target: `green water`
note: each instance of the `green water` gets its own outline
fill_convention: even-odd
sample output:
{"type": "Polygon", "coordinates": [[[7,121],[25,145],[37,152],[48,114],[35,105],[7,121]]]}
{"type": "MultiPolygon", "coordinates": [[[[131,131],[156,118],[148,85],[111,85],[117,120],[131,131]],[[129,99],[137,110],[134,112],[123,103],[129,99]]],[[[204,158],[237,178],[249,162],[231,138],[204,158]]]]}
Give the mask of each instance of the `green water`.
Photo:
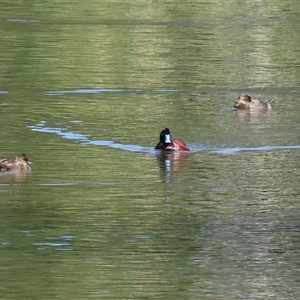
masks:
{"type": "Polygon", "coordinates": [[[12,157],[25,152],[32,162],[32,172],[25,174],[0,174],[0,299],[299,299],[299,293],[299,149],[299,37],[300,3],[296,1],[274,1],[228,1],[91,1],[87,3],[76,1],[2,2],[0,15],[1,33],[0,37],[1,49],[0,61],[1,157],[12,157]],[[162,156],[153,150],[163,127],[170,127],[174,136],[185,140],[192,151],[188,155],[162,156]],[[276,101],[272,111],[262,114],[239,113],[232,110],[232,106],[240,93],[248,93],[265,101],[276,95],[276,101]]]}

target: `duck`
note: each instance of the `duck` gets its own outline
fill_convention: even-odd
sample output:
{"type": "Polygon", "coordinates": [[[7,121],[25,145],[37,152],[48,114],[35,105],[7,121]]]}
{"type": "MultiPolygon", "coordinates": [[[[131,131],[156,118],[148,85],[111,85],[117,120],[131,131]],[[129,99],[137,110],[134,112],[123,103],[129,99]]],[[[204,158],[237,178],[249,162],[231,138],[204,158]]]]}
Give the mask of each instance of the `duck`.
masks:
{"type": "Polygon", "coordinates": [[[169,128],[166,128],[162,130],[159,137],[159,141],[155,147],[156,150],[161,150],[180,151],[190,151],[190,150],[184,141],[180,139],[176,139],[172,140],[172,138],[171,133],[169,128]]]}
{"type": "Polygon", "coordinates": [[[31,170],[30,166],[28,165],[32,163],[28,160],[28,159],[27,155],[22,153],[23,154],[19,154],[15,159],[1,159],[0,162],[0,170],[1,172],[18,170],[22,170],[24,171],[31,170]]]}
{"type": "Polygon", "coordinates": [[[271,108],[271,103],[272,105],[276,97],[271,98],[268,102],[264,102],[260,100],[256,99],[254,99],[250,96],[247,94],[243,94],[239,96],[234,106],[233,107],[239,110],[252,110],[256,111],[261,110],[259,111],[266,110],[270,110],[271,108]]]}

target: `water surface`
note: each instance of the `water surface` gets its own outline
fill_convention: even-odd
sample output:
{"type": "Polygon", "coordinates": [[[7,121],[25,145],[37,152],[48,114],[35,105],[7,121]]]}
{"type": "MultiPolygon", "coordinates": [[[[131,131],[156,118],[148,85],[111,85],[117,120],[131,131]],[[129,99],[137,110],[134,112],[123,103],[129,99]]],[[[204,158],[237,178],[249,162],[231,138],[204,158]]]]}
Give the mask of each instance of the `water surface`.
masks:
{"type": "Polygon", "coordinates": [[[299,293],[299,149],[299,38],[300,3],[293,0],[283,2],[273,1],[247,2],[231,1],[224,5],[224,1],[153,1],[90,1],[89,5],[73,0],[59,3],[35,2],[3,3],[1,9],[2,46],[0,83],[1,131],[1,158],[25,152],[33,163],[31,172],[0,174],[0,251],[1,299],[78,299],[299,299],[299,293]],[[247,93],[266,101],[276,95],[276,101],[272,110],[264,113],[237,112],[231,108],[240,93],[247,93]],[[174,137],[184,138],[192,151],[188,153],[165,154],[153,150],[163,127],[170,127],[174,137]]]}

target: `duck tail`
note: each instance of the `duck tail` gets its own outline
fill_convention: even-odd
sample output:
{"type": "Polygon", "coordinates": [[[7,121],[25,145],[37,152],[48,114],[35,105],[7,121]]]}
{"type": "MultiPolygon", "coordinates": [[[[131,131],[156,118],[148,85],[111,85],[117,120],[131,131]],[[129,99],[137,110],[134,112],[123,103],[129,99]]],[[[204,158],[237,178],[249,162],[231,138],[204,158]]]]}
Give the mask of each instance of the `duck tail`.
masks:
{"type": "Polygon", "coordinates": [[[272,97],[268,102],[268,104],[270,104],[271,105],[274,101],[276,98],[276,96],[272,97]]]}

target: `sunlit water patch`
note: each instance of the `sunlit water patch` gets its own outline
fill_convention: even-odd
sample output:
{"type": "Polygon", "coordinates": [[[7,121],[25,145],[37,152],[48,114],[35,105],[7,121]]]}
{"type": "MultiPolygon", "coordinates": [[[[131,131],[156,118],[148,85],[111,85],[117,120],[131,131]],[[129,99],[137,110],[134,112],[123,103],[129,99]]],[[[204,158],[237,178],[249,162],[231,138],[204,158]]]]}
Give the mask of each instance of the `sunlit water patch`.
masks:
{"type": "MultiPolygon", "coordinates": [[[[52,183],[39,183],[36,185],[41,186],[70,186],[79,185],[78,183],[70,182],[56,182],[52,183]]],[[[90,185],[94,186],[103,185],[105,186],[110,185],[127,185],[130,183],[128,182],[90,182],[86,184],[83,185],[90,185]]]]}
{"type": "Polygon", "coordinates": [[[47,248],[51,247],[58,251],[72,251],[73,249],[72,244],[71,242],[72,238],[64,239],[66,238],[57,237],[59,238],[47,238],[47,241],[38,242],[34,242],[31,244],[37,248],[35,249],[42,251],[42,250],[46,250],[47,248]]]}
{"type": "MultiPolygon", "coordinates": [[[[38,241],[34,241],[33,240],[32,245],[37,248],[35,249],[40,251],[45,250],[48,248],[53,248],[58,251],[73,251],[72,242],[78,236],[72,235],[61,235],[56,237],[54,236],[46,237],[46,240],[38,241]]],[[[29,230],[22,230],[22,232],[26,237],[31,238],[38,239],[37,235],[36,234],[29,230]]]]}
{"type": "MultiPolygon", "coordinates": [[[[112,93],[121,93],[125,92],[136,93],[145,92],[141,89],[133,89],[111,88],[80,88],[82,89],[66,90],[60,90],[46,91],[43,95],[50,96],[58,96],[68,94],[93,94],[112,93]]],[[[152,92],[157,93],[168,93],[181,92],[183,91],[179,89],[165,88],[161,88],[159,89],[153,89],[152,92]]]]}
{"type": "Polygon", "coordinates": [[[34,19],[15,19],[11,18],[13,19],[7,19],[8,22],[23,23],[40,23],[40,20],[34,19]]]}
{"type": "MultiPolygon", "coordinates": [[[[43,251],[47,249],[53,248],[57,251],[72,251],[73,249],[72,243],[72,241],[78,237],[74,235],[63,235],[55,237],[46,237],[46,239],[41,241],[34,241],[38,239],[37,235],[31,231],[29,230],[22,230],[21,232],[26,238],[30,239],[34,240],[30,243],[33,244],[31,245],[37,249],[35,250],[43,251]]],[[[6,241],[1,243],[4,246],[11,246],[11,242],[6,241]]]]}
{"type": "Polygon", "coordinates": [[[300,145],[293,145],[283,146],[277,145],[279,146],[269,146],[251,147],[236,147],[230,148],[216,149],[211,151],[214,153],[227,154],[231,154],[242,151],[272,151],[279,150],[296,149],[300,149],[300,145]]]}
{"type": "Polygon", "coordinates": [[[75,94],[90,94],[109,93],[117,93],[124,92],[127,90],[123,89],[77,89],[73,90],[64,90],[58,91],[60,90],[54,91],[48,91],[43,94],[50,96],[51,95],[56,96],[56,95],[75,94]]]}

